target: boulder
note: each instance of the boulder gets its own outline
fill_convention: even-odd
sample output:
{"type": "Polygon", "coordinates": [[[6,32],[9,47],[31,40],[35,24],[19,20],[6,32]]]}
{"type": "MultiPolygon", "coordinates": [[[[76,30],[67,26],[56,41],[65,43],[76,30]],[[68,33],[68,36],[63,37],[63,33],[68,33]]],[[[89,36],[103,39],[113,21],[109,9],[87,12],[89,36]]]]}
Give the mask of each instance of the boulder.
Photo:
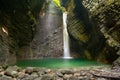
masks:
{"type": "Polygon", "coordinates": [[[72,77],[72,74],[65,74],[63,77],[63,79],[67,80],[71,79],[69,78],[72,77]]]}
{"type": "Polygon", "coordinates": [[[38,73],[34,72],[29,76],[33,76],[31,77],[36,78],[38,77],[38,73]]]}
{"type": "Polygon", "coordinates": [[[63,70],[60,72],[64,75],[65,74],[73,74],[74,73],[73,70],[63,70]]]}
{"type": "Polygon", "coordinates": [[[0,72],[2,72],[4,70],[2,66],[0,66],[0,72]]]}
{"type": "Polygon", "coordinates": [[[42,76],[41,80],[54,80],[54,77],[53,76],[49,74],[46,74],[42,76]]]}
{"type": "Polygon", "coordinates": [[[35,78],[34,80],[41,80],[42,77],[37,77],[39,78],[35,78]]]}
{"type": "Polygon", "coordinates": [[[63,77],[63,74],[60,72],[56,72],[56,75],[60,77],[63,77]]]}
{"type": "Polygon", "coordinates": [[[118,59],[114,61],[112,66],[112,70],[116,72],[120,72],[120,56],[118,59]]]}
{"type": "Polygon", "coordinates": [[[32,73],[34,68],[32,67],[26,67],[25,72],[29,74],[31,74],[32,73]]]}
{"type": "Polygon", "coordinates": [[[79,80],[77,77],[73,76],[72,76],[68,79],[71,80],[79,80]]]}
{"type": "Polygon", "coordinates": [[[13,80],[12,77],[4,75],[5,76],[0,77],[0,80],[13,80]]]}
{"type": "Polygon", "coordinates": [[[3,74],[13,77],[17,77],[18,75],[18,73],[19,67],[15,66],[9,66],[5,71],[5,73],[3,74]]]}

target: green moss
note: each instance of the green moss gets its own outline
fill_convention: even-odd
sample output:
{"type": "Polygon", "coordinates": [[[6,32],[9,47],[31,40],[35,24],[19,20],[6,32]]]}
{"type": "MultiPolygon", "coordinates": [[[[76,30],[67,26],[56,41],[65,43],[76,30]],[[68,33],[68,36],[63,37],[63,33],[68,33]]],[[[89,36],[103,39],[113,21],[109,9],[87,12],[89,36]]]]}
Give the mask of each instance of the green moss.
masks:
{"type": "Polygon", "coordinates": [[[60,0],[53,0],[54,3],[59,7],[61,7],[60,0]]]}
{"type": "Polygon", "coordinates": [[[53,1],[56,5],[58,7],[64,12],[66,11],[65,7],[61,6],[61,4],[60,0],[53,0],[53,1]]]}

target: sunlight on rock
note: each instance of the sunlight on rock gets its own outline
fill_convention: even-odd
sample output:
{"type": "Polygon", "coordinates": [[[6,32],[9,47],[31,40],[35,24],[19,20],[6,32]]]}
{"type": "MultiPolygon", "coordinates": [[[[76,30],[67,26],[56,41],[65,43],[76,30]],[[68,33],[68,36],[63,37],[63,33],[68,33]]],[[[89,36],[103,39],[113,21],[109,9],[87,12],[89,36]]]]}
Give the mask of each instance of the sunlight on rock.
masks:
{"type": "Polygon", "coordinates": [[[2,27],[2,31],[8,35],[8,33],[7,28],[2,27]]]}

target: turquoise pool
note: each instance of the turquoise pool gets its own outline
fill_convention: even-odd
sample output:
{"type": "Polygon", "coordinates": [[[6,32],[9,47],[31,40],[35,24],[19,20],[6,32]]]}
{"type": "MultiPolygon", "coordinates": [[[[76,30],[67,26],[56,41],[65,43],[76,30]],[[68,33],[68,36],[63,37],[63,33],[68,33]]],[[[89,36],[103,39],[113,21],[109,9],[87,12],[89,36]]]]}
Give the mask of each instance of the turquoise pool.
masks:
{"type": "Polygon", "coordinates": [[[47,58],[45,59],[40,59],[28,60],[24,60],[18,61],[15,65],[19,66],[20,67],[28,67],[29,66],[34,67],[38,67],[53,68],[75,68],[73,67],[77,68],[87,66],[97,66],[106,65],[104,64],[99,62],[83,59],[67,59],[57,58],[59,59],[53,58],[48,58],[50,59],[47,58]]]}

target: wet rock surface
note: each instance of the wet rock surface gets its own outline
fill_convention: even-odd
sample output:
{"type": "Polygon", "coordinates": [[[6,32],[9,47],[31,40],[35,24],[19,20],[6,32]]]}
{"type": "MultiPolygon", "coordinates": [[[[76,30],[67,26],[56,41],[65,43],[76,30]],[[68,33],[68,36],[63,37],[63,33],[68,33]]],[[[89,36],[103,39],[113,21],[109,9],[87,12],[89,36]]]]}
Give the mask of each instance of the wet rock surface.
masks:
{"type": "Polygon", "coordinates": [[[2,70],[1,72],[0,70],[0,80],[113,80],[111,79],[115,80],[119,80],[120,78],[120,74],[119,74],[120,72],[115,72],[110,69],[111,68],[107,66],[103,66],[83,67],[79,68],[63,69],[52,69],[44,68],[32,67],[28,67],[24,69],[18,68],[20,69],[19,71],[17,66],[11,66],[6,69],[3,69],[1,66],[2,70]],[[6,71],[10,72],[6,74],[6,71]],[[15,72],[17,74],[12,74],[15,72]],[[8,71],[10,70],[11,72],[8,71]]]}

